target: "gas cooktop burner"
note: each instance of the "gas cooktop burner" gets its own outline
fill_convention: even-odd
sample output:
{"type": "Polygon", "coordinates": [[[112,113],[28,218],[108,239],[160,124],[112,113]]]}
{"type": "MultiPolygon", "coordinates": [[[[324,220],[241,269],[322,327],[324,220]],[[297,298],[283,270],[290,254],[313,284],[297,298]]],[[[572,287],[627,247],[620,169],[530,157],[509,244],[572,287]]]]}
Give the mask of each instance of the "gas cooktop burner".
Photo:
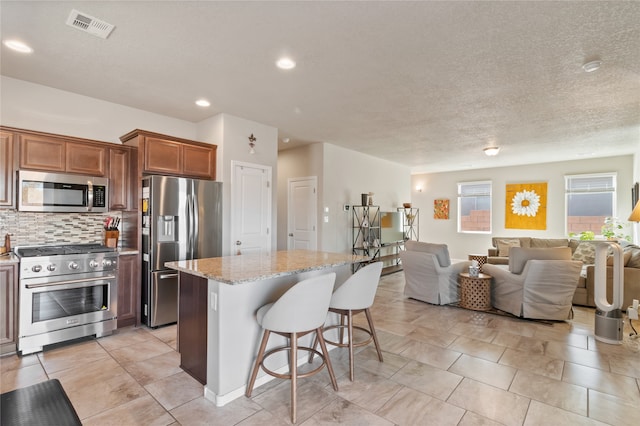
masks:
{"type": "Polygon", "coordinates": [[[27,257],[50,256],[74,254],[101,253],[110,252],[114,252],[116,248],[111,248],[97,243],[95,244],[74,244],[70,245],[48,246],[21,247],[16,249],[16,253],[21,257],[27,257]]]}

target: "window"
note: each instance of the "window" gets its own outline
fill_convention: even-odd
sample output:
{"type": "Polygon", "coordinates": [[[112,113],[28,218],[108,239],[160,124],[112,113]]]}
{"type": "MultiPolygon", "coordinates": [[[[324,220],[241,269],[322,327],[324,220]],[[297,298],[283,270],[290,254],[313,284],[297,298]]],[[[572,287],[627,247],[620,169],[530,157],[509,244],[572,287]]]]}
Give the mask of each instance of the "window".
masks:
{"type": "Polygon", "coordinates": [[[601,173],[599,174],[571,175],[565,176],[566,202],[566,228],[568,236],[577,235],[583,232],[592,232],[596,235],[600,234],[605,218],[615,216],[616,194],[616,173],[601,173]]]}
{"type": "Polygon", "coordinates": [[[491,233],[491,181],[482,181],[480,182],[472,182],[458,183],[458,232],[481,233],[491,233]]]}

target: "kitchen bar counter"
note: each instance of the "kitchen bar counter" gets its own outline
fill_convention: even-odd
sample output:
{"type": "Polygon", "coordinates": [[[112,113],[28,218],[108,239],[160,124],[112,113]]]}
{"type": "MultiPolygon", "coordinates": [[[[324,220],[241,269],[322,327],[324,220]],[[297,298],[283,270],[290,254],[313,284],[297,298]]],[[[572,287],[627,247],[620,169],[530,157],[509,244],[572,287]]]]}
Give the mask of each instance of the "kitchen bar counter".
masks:
{"type": "MultiPolygon", "coordinates": [[[[258,349],[262,333],[254,315],[261,306],[275,301],[287,290],[301,280],[332,272],[336,272],[336,285],[343,283],[351,274],[351,263],[368,260],[362,256],[301,250],[293,250],[186,261],[166,262],[166,266],[179,271],[178,331],[178,350],[181,356],[181,368],[205,385],[203,396],[220,407],[236,398],[243,396],[258,349]]],[[[270,368],[287,372],[287,353],[272,356],[270,368]]],[[[299,346],[312,346],[313,332],[299,340],[299,346]]],[[[274,378],[261,372],[256,382],[256,387],[274,378]]],[[[284,339],[272,338],[268,348],[282,346],[284,339]]],[[[334,325],[338,319],[331,314],[327,321],[334,325]]]]}
{"type": "Polygon", "coordinates": [[[366,260],[365,257],[355,255],[303,250],[293,250],[254,254],[252,253],[236,256],[168,262],[164,266],[186,273],[228,284],[235,284],[297,274],[305,272],[346,265],[366,260]]]}

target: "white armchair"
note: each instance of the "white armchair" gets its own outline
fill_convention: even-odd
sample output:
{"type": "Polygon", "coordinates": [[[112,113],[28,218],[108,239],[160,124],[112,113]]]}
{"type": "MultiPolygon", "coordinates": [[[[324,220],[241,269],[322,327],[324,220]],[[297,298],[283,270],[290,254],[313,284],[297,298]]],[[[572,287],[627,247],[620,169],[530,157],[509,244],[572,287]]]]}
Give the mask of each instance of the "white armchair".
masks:
{"type": "Polygon", "coordinates": [[[458,302],[458,274],[468,270],[471,261],[458,261],[452,264],[446,244],[435,244],[412,241],[406,241],[404,250],[400,254],[405,276],[405,287],[404,292],[405,296],[429,303],[441,305],[458,302]]]}
{"type": "Polygon", "coordinates": [[[570,247],[548,248],[527,248],[511,247],[509,254],[509,262],[508,269],[503,265],[484,264],[483,272],[492,276],[491,297],[493,307],[520,317],[536,319],[565,320],[570,316],[572,301],[580,276],[582,262],[571,260],[572,256],[570,247]]]}

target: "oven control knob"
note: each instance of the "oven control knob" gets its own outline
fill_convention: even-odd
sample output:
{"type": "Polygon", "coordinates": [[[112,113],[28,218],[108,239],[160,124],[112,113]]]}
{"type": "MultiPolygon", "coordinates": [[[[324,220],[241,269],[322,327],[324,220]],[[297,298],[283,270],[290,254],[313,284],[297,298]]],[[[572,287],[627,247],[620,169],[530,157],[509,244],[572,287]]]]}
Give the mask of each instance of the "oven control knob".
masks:
{"type": "Polygon", "coordinates": [[[69,268],[74,270],[77,269],[78,269],[78,264],[75,262],[70,262],[69,264],[69,268]]]}
{"type": "Polygon", "coordinates": [[[32,271],[38,273],[36,272],[40,272],[42,268],[41,265],[34,265],[31,269],[32,271]]]}
{"type": "Polygon", "coordinates": [[[89,264],[90,267],[95,268],[99,266],[99,263],[97,261],[93,260],[91,260],[89,264]]]}
{"type": "Polygon", "coordinates": [[[54,264],[50,264],[47,266],[47,270],[52,272],[56,270],[56,265],[54,264]]]}
{"type": "Polygon", "coordinates": [[[112,261],[109,259],[104,259],[103,261],[103,265],[108,267],[111,266],[112,266],[112,261]]]}

